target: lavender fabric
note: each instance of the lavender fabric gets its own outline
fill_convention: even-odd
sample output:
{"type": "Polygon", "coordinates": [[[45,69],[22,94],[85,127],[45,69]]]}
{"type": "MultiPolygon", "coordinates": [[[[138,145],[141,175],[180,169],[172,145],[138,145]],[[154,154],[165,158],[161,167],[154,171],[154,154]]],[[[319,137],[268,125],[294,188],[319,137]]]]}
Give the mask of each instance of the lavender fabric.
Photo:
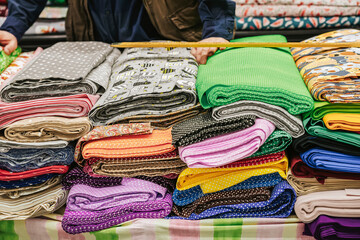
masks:
{"type": "Polygon", "coordinates": [[[171,212],[172,204],[171,195],[166,188],[151,182],[133,178],[123,178],[121,185],[101,188],[96,188],[82,184],[77,184],[72,187],[68,196],[67,205],[62,222],[62,226],[65,231],[72,234],[77,234],[83,232],[97,231],[137,218],[162,218],[166,216],[171,212]]]}
{"type": "Polygon", "coordinates": [[[231,133],[211,138],[201,142],[182,147],[179,147],[179,154],[181,159],[187,164],[189,168],[209,168],[222,166],[242,159],[250,156],[256,152],[260,148],[275,129],[274,124],[267,120],[261,119],[256,119],[255,124],[251,127],[246,129],[231,133]]]}

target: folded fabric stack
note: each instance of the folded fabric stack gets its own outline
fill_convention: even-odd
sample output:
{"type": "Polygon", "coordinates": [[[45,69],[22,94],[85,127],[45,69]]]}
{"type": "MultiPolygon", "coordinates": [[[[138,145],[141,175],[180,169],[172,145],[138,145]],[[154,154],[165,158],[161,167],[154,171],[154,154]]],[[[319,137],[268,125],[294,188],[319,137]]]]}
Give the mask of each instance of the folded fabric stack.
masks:
{"type": "MultiPolygon", "coordinates": [[[[316,101],[313,110],[303,115],[303,121],[307,134],[295,140],[293,146],[300,156],[295,156],[291,162],[291,172],[288,176],[288,180],[299,196],[295,205],[295,211],[300,220],[308,224],[306,233],[321,239],[355,239],[360,236],[360,232],[354,228],[359,225],[360,209],[360,186],[359,182],[360,176],[360,137],[359,133],[360,127],[360,97],[359,93],[360,83],[358,79],[360,72],[360,50],[356,48],[293,48],[292,52],[297,65],[311,94],[316,101]]],[[[354,42],[360,40],[360,31],[353,29],[347,29],[330,32],[308,39],[307,42],[354,42]]]]}
{"type": "Polygon", "coordinates": [[[349,27],[353,27],[358,25],[360,21],[360,1],[356,0],[234,0],[236,3],[236,26],[237,30],[272,30],[295,29],[311,29],[349,27]]]}

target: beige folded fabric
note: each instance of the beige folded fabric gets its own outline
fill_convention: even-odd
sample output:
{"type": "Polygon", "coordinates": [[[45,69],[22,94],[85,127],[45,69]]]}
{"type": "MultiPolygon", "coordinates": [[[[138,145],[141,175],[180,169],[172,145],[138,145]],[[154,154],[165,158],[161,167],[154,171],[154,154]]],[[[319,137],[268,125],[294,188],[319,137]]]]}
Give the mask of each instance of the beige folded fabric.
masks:
{"type": "Polygon", "coordinates": [[[300,178],[296,177],[289,171],[287,178],[287,180],[292,187],[293,187],[296,192],[297,196],[305,195],[314,192],[329,191],[333,190],[354,189],[360,189],[360,181],[358,180],[344,179],[333,178],[329,177],[325,179],[325,183],[323,184],[319,183],[316,179],[317,178],[300,178]]]}
{"type": "Polygon", "coordinates": [[[297,216],[302,222],[307,223],[314,221],[318,216],[322,215],[326,215],[334,217],[343,217],[356,218],[360,217],[360,189],[344,189],[346,190],[327,191],[311,193],[306,195],[300,196],[297,198],[294,209],[297,216]]]}
{"type": "Polygon", "coordinates": [[[52,178],[43,183],[36,185],[19,188],[13,189],[0,189],[0,198],[3,197],[7,197],[13,199],[19,198],[20,197],[37,193],[43,191],[56,185],[60,183],[63,175],[59,175],[52,178]]]}
{"type": "Polygon", "coordinates": [[[40,142],[60,140],[70,141],[78,139],[89,132],[91,129],[91,123],[87,117],[75,118],[51,117],[35,117],[37,118],[24,119],[11,124],[5,129],[4,134],[6,139],[18,142],[40,142]]]}

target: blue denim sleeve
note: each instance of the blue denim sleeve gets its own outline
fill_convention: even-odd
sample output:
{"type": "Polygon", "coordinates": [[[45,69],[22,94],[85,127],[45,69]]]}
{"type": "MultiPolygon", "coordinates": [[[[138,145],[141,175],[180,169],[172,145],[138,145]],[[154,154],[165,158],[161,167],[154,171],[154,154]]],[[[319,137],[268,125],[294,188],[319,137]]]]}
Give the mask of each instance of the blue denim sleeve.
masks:
{"type": "Polygon", "coordinates": [[[0,30],[4,30],[9,32],[13,34],[17,39],[19,41],[27,30],[37,19],[44,8],[46,4],[47,0],[8,0],[8,9],[9,13],[7,18],[3,24],[0,28],[0,30]]]}
{"type": "Polygon", "coordinates": [[[235,17],[235,2],[231,0],[199,0],[199,9],[198,9],[200,17],[203,23],[203,30],[202,37],[203,39],[211,37],[221,37],[229,40],[233,38],[234,25],[235,17]]]}

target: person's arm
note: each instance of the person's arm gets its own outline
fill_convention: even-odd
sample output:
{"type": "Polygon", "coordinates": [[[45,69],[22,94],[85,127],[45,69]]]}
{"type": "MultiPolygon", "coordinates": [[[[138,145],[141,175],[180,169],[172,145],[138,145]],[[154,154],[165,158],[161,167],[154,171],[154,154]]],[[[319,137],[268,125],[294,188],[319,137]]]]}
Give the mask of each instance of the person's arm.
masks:
{"type": "MultiPolygon", "coordinates": [[[[233,38],[234,34],[235,8],[235,2],[231,0],[199,0],[200,4],[198,9],[200,17],[203,23],[202,38],[204,39],[200,42],[227,42],[233,38]]],[[[217,48],[193,48],[191,52],[196,58],[197,62],[201,64],[205,64],[208,57],[213,55],[217,50],[217,48]]],[[[221,51],[225,48],[220,48],[221,51]]]]}
{"type": "Polygon", "coordinates": [[[5,53],[9,54],[16,49],[18,43],[21,39],[24,34],[37,19],[44,8],[46,4],[47,0],[8,0],[8,16],[4,23],[0,28],[0,43],[4,48],[5,53]]]}

